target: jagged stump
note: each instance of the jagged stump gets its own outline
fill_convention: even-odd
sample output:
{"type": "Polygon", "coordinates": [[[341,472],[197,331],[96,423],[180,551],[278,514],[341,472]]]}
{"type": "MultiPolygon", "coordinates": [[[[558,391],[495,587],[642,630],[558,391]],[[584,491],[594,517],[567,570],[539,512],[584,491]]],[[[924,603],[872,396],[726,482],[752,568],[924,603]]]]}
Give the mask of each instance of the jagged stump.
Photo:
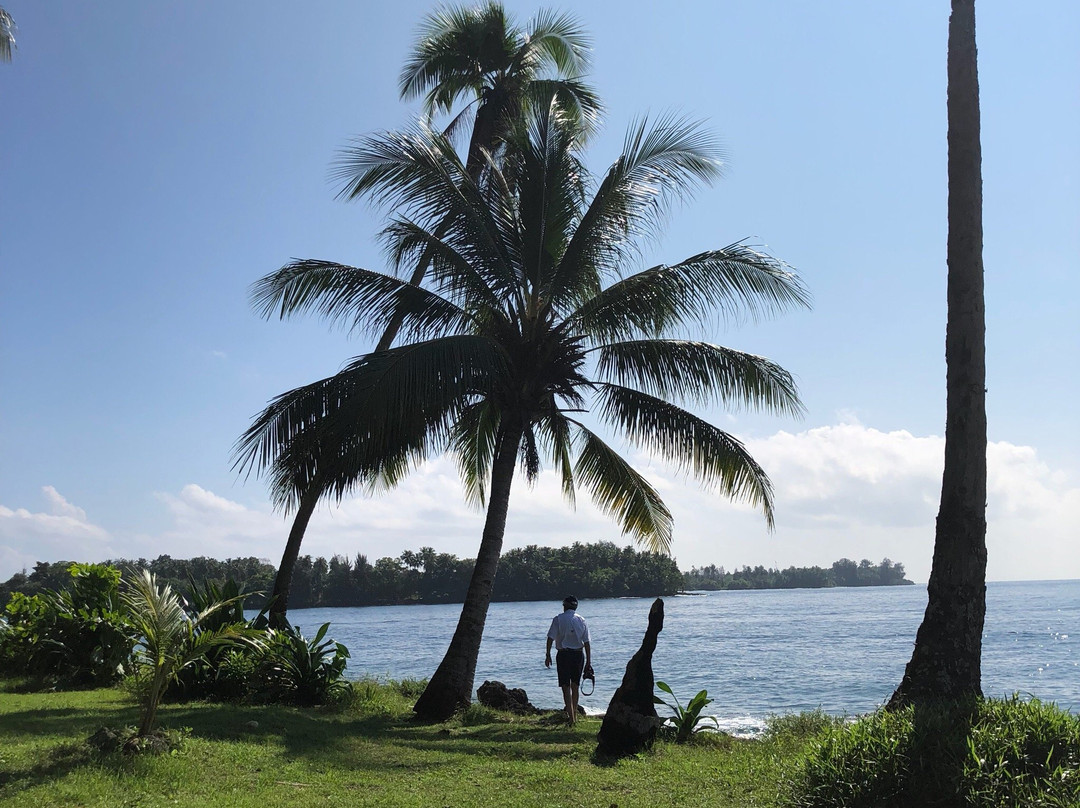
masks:
{"type": "Polygon", "coordinates": [[[640,648],[628,662],[621,684],[611,699],[597,739],[596,757],[609,758],[630,755],[650,747],[663,720],[659,718],[654,705],[654,678],[652,666],[652,656],[656,648],[658,635],[663,628],[664,604],[662,599],[657,598],[650,609],[647,629],[640,648]]]}

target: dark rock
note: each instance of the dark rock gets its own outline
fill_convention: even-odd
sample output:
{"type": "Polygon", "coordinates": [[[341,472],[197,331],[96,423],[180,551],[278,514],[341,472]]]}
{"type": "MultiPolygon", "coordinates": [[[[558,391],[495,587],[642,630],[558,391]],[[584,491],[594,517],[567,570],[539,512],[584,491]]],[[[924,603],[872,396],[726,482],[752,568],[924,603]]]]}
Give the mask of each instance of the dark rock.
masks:
{"type": "Polygon", "coordinates": [[[495,709],[512,712],[521,715],[530,715],[538,713],[538,709],[529,702],[526,691],[518,688],[508,689],[503,683],[496,681],[486,681],[477,689],[477,696],[480,703],[485,706],[495,709]]]}
{"type": "Polygon", "coordinates": [[[640,647],[628,663],[621,684],[611,699],[598,735],[597,757],[604,758],[619,757],[634,754],[653,745],[658,727],[664,722],[656,712],[654,704],[654,678],[652,666],[652,657],[656,647],[658,635],[663,628],[664,606],[662,599],[657,598],[649,611],[648,627],[640,647]]]}

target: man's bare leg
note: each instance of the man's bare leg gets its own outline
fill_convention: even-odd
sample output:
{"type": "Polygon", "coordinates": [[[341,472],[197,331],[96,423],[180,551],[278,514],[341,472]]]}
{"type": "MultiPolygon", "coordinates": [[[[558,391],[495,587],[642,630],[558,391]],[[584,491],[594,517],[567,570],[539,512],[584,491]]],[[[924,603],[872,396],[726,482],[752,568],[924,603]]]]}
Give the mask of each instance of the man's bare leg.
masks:
{"type": "Polygon", "coordinates": [[[572,714],[571,725],[575,724],[579,714],[578,708],[579,696],[579,691],[580,685],[576,682],[572,682],[571,688],[572,704],[572,714]]]}
{"type": "Polygon", "coordinates": [[[572,686],[563,686],[562,690],[564,698],[564,707],[569,723],[573,725],[576,719],[576,689],[572,686]]]}

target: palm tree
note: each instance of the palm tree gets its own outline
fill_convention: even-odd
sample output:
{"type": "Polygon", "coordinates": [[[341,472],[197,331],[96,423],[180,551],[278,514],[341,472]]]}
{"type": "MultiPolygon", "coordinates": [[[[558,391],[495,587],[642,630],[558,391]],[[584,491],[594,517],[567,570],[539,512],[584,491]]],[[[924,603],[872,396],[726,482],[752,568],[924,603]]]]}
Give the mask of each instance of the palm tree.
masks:
{"type": "Polygon", "coordinates": [[[631,128],[621,156],[589,195],[590,176],[577,156],[583,132],[553,103],[534,107],[513,133],[511,146],[474,179],[446,136],[424,129],[369,138],[357,144],[350,159],[372,180],[369,192],[399,212],[383,233],[398,272],[406,270],[420,253],[433,256],[424,287],[369,270],[316,260],[292,262],[258,282],[253,296],[265,314],[283,317],[310,311],[376,334],[400,311],[407,341],[402,346],[361,356],[336,375],[278,397],[255,422],[238,444],[240,461],[288,479],[290,451],[301,468],[322,462],[311,446],[334,447],[327,465],[360,485],[392,484],[420,460],[448,449],[456,456],[468,498],[488,508],[476,563],[451,646],[414,709],[424,719],[440,719],[469,701],[484,624],[500,555],[515,468],[535,482],[545,457],[554,465],[569,501],[579,485],[637,541],[656,551],[669,550],[673,518],[654,487],[590,427],[583,414],[590,412],[638,447],[660,456],[730,496],[761,506],[770,527],[774,516],[769,479],[739,441],[669,400],[750,406],[779,414],[802,411],[791,375],[765,358],[674,335],[715,318],[765,315],[809,302],[802,284],[785,265],[740,243],[627,275],[642,240],[655,234],[670,203],[719,173],[715,149],[697,126],[669,118],[631,128]]]}
{"type": "Polygon", "coordinates": [[[889,703],[892,707],[938,699],[961,699],[981,695],[981,643],[985,612],[986,534],[986,488],[985,331],[982,248],[982,199],[980,121],[974,0],[952,0],[948,45],[948,316],[946,342],[947,380],[947,414],[943,480],[927,606],[905,674],[889,703]]]}
{"type": "Polygon", "coordinates": [[[154,729],[158,708],[169,684],[186,667],[205,657],[215,648],[242,641],[258,646],[262,633],[243,625],[229,624],[210,629],[208,624],[222,610],[243,599],[245,595],[220,599],[208,605],[193,617],[188,614],[181,599],[168,584],[158,585],[156,577],[147,570],[141,570],[128,584],[122,598],[128,613],[128,619],[139,636],[136,646],[136,660],[149,674],[142,700],[142,711],[137,737],[145,737],[154,729]]]}
{"type": "Polygon", "coordinates": [[[12,58],[12,54],[16,44],[14,33],[16,28],[14,21],[8,12],[0,6],[0,62],[10,62],[12,58]]]}
{"type": "MultiPolygon", "coordinates": [[[[423,113],[428,120],[441,113],[449,114],[462,99],[470,101],[453,119],[444,134],[451,138],[473,119],[466,159],[466,174],[475,181],[485,166],[485,156],[498,150],[524,111],[538,98],[557,98],[561,109],[588,131],[596,124],[600,107],[594,92],[579,80],[589,65],[589,41],[572,17],[542,11],[523,29],[518,27],[499,2],[473,7],[449,7],[429,15],[422,25],[419,39],[400,76],[400,93],[403,101],[423,97],[423,113]]],[[[329,493],[339,498],[357,481],[349,481],[347,468],[338,476],[323,462],[318,473],[276,483],[277,502],[296,512],[273,588],[270,612],[271,624],[280,628],[285,624],[292,574],[306,530],[318,502],[329,493]]],[[[338,171],[347,180],[339,196],[353,200],[366,193],[374,178],[344,159],[338,171]]],[[[401,311],[387,322],[375,350],[388,350],[398,334],[405,314],[401,311]]],[[[430,254],[421,254],[410,281],[414,285],[421,285],[431,260],[430,254]]]]}

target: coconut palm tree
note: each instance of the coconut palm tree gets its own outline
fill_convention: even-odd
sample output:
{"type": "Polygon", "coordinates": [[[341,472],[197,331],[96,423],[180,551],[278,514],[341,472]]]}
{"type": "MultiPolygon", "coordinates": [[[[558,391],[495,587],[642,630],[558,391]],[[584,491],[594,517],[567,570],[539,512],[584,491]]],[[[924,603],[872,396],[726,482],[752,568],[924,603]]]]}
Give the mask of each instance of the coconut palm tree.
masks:
{"type": "Polygon", "coordinates": [[[10,62],[12,58],[12,53],[16,46],[15,38],[14,34],[16,26],[10,14],[0,6],[0,61],[6,62],[10,62]]]}
{"type": "Polygon", "coordinates": [[[777,413],[797,413],[802,409],[791,375],[766,358],[676,336],[719,317],[761,316],[808,303],[807,292],[787,266],[740,243],[700,253],[680,262],[628,273],[643,239],[655,235],[670,203],[718,175],[717,151],[699,127],[671,118],[631,128],[622,155],[589,194],[591,178],[578,156],[582,132],[554,103],[530,110],[498,162],[488,154],[484,171],[474,179],[446,136],[423,128],[369,138],[357,144],[350,159],[373,180],[369,192],[398,212],[383,233],[397,272],[406,272],[423,252],[432,255],[431,271],[422,287],[379,272],[318,260],[294,261],[256,283],[253,298],[266,316],[313,312],[376,334],[400,311],[406,344],[359,357],[334,376],[293,391],[272,402],[238,443],[239,462],[270,471],[279,483],[325,463],[339,480],[370,486],[392,484],[424,458],[449,450],[456,456],[467,496],[487,508],[479,551],[455,635],[414,711],[425,719],[443,718],[470,699],[479,648],[503,540],[514,470],[535,482],[546,458],[554,467],[571,502],[579,485],[637,541],[655,551],[669,550],[673,518],[654,487],[596,432],[586,412],[639,447],[717,487],[721,494],[756,504],[772,526],[772,492],[767,476],[739,441],[672,401],[747,406],[777,413]]]}
{"type": "Polygon", "coordinates": [[[987,448],[985,396],[985,310],[984,301],[980,119],[974,0],[953,0],[948,39],[948,262],[946,360],[947,411],[943,481],[926,609],[904,677],[890,700],[890,706],[937,699],[960,699],[981,695],[981,643],[985,613],[987,448]]]}
{"type": "MultiPolygon", "coordinates": [[[[472,7],[448,7],[430,14],[422,24],[419,38],[400,76],[400,91],[403,101],[422,97],[425,119],[453,112],[456,104],[467,101],[443,133],[452,138],[473,120],[466,158],[466,174],[475,181],[486,164],[485,158],[504,145],[507,135],[535,99],[557,99],[560,108],[588,133],[596,123],[601,109],[595,93],[579,80],[589,65],[589,43],[578,23],[570,16],[541,11],[524,29],[519,27],[498,2],[472,7]]],[[[270,621],[277,627],[284,626],[293,571],[309,521],[320,500],[329,494],[339,497],[355,482],[334,473],[324,461],[316,474],[275,481],[284,487],[277,499],[295,514],[272,594],[270,621]]],[[[346,155],[337,170],[345,181],[340,197],[353,200],[365,194],[376,178],[355,167],[346,155]]],[[[388,350],[399,332],[405,314],[401,311],[386,323],[375,350],[388,350]]],[[[423,281],[432,257],[421,253],[409,282],[417,286],[423,281]]]]}

